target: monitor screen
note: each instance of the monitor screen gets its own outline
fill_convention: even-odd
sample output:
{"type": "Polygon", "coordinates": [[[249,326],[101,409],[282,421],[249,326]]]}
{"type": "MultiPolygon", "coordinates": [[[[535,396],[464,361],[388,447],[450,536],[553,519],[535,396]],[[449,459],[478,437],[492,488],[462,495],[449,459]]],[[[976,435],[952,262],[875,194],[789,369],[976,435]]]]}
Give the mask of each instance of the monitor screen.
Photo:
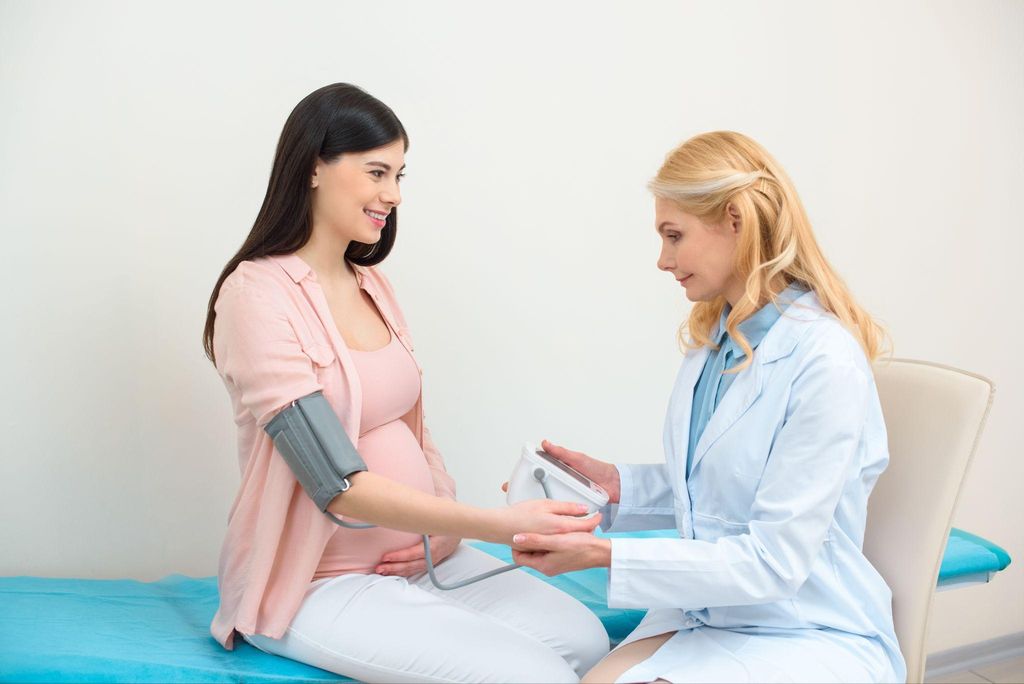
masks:
{"type": "Polygon", "coordinates": [[[587,487],[591,487],[591,480],[561,461],[555,458],[546,452],[538,449],[535,453],[547,462],[551,463],[564,472],[570,475],[575,479],[587,487]]]}

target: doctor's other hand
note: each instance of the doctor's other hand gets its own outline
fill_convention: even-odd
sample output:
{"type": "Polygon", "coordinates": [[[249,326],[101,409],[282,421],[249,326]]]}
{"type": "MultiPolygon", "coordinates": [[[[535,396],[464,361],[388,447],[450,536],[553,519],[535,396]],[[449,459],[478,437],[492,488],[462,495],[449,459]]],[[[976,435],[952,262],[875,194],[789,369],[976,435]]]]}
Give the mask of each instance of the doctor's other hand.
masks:
{"type": "Polygon", "coordinates": [[[504,508],[492,509],[498,520],[499,537],[496,541],[512,546],[512,536],[525,530],[542,535],[554,535],[577,532],[592,533],[602,519],[600,513],[588,518],[578,517],[587,513],[587,507],[583,504],[543,499],[536,499],[521,502],[504,508]]]}
{"type": "Polygon", "coordinates": [[[581,452],[572,451],[547,440],[543,440],[541,446],[544,451],[559,460],[581,473],[602,487],[609,494],[609,503],[619,503],[621,489],[619,472],[615,465],[591,457],[581,452]]]}
{"type": "Polygon", "coordinates": [[[551,535],[520,533],[513,536],[512,558],[515,563],[532,568],[548,576],[595,567],[609,567],[611,556],[611,541],[586,533],[575,533],[551,535]]]}
{"type": "MultiPolygon", "coordinates": [[[[379,575],[408,577],[426,571],[425,553],[423,542],[421,541],[407,548],[385,553],[375,568],[375,573],[379,575]]],[[[435,567],[452,554],[459,546],[461,539],[457,537],[434,535],[429,535],[430,543],[431,557],[435,567]]]]}

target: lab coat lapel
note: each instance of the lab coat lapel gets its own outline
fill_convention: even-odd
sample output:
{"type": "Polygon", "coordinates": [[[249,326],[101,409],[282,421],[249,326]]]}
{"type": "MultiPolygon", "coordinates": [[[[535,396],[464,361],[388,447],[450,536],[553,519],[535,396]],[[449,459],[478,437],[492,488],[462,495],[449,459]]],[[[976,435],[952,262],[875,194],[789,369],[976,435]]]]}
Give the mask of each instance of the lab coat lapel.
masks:
{"type": "Polygon", "coordinates": [[[738,375],[719,405],[712,415],[695,449],[695,453],[691,466],[691,476],[696,470],[699,463],[713,445],[750,407],[761,393],[763,385],[763,360],[756,351],[751,365],[738,375]]]}
{"type": "Polygon", "coordinates": [[[687,488],[684,485],[686,478],[686,459],[689,441],[689,429],[691,417],[694,389],[709,355],[709,348],[703,347],[696,350],[690,350],[680,370],[672,393],[666,427],[666,455],[668,459],[669,470],[673,477],[672,482],[678,498],[685,499],[689,507],[687,488]]]}
{"type": "MultiPolygon", "coordinates": [[[[719,438],[746,413],[762,392],[767,366],[789,355],[794,349],[800,334],[800,326],[804,321],[817,318],[820,314],[821,307],[814,292],[808,292],[797,299],[774,324],[754,352],[751,366],[739,374],[713,414],[695,448],[695,453],[691,466],[691,477],[704,457],[719,438]]],[[[689,415],[686,415],[686,426],[689,427],[689,415]]]]}

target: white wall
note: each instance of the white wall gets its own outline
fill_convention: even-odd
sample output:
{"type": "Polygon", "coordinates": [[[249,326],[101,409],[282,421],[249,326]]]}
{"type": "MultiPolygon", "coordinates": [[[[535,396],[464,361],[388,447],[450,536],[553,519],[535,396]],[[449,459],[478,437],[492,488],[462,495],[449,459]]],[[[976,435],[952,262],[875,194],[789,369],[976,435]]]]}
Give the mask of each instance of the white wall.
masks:
{"type": "Polygon", "coordinates": [[[102,3],[6,2],[0,2],[0,224],[2,231],[0,370],[3,456],[0,467],[0,574],[155,578],[171,572],[211,576],[238,476],[228,395],[199,347],[207,300],[219,270],[242,242],[262,200],[276,138],[289,111],[307,92],[333,81],[355,82],[394,107],[411,134],[400,238],[386,266],[405,307],[424,368],[429,422],[468,503],[502,505],[498,489],[524,440],[547,437],[615,461],[659,461],[662,415],[678,360],[673,331],[688,309],[677,285],[656,270],[652,204],[643,187],[670,148],[698,131],[733,128],[750,134],[772,150],[797,183],[825,249],[864,304],[891,328],[898,356],[937,360],[993,377],[999,395],[954,523],[1002,544],[1019,560],[990,585],[938,596],[930,651],[1024,630],[1024,539],[1021,503],[1022,315],[1013,290],[1023,244],[1018,200],[1024,185],[1024,4],[1019,2],[887,3],[368,3],[102,3]]]}

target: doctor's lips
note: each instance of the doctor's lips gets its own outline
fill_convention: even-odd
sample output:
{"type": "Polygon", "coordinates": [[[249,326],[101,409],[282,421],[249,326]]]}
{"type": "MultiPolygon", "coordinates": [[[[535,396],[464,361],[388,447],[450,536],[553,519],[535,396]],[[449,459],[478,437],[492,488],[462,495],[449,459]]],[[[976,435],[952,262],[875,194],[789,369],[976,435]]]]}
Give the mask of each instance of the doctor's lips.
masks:
{"type": "Polygon", "coordinates": [[[382,228],[385,224],[388,213],[376,212],[364,208],[364,212],[378,228],[382,228]]]}

